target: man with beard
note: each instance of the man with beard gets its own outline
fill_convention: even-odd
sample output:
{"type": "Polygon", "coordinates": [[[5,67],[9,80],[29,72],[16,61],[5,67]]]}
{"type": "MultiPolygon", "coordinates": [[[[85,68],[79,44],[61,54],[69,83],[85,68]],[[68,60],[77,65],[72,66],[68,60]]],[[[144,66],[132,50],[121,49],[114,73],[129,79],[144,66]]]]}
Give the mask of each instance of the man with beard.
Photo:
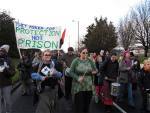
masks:
{"type": "Polygon", "coordinates": [[[12,83],[11,78],[15,73],[14,65],[13,67],[11,63],[11,62],[8,56],[9,46],[10,45],[2,45],[0,48],[0,113],[4,112],[3,111],[7,113],[11,113],[11,91],[12,85],[11,87],[12,83]]]}

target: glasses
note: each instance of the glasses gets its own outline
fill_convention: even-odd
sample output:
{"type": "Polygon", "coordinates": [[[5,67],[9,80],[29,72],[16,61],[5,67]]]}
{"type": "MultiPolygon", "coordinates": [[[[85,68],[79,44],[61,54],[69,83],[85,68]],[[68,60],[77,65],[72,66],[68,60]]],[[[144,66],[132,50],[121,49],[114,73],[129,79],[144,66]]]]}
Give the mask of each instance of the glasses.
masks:
{"type": "Polygon", "coordinates": [[[43,56],[51,56],[51,54],[46,54],[43,56]]]}
{"type": "Polygon", "coordinates": [[[82,54],[88,54],[88,52],[82,52],[82,54]]]}

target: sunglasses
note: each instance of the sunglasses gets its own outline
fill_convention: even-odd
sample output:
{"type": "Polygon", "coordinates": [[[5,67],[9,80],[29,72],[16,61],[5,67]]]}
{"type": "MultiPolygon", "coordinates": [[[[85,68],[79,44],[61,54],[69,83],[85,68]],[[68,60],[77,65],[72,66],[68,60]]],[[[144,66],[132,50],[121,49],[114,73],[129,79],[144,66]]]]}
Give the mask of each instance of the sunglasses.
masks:
{"type": "Polygon", "coordinates": [[[51,56],[51,54],[46,54],[43,56],[51,56]]]}
{"type": "Polygon", "coordinates": [[[82,54],[88,54],[88,52],[82,52],[82,54]]]}

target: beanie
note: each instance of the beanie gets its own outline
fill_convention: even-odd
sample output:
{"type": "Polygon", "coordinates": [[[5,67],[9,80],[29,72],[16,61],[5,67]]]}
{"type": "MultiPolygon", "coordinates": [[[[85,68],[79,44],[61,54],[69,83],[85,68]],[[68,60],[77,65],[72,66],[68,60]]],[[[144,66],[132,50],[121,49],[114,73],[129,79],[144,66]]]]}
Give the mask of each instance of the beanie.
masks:
{"type": "Polygon", "coordinates": [[[3,49],[8,53],[10,46],[5,44],[6,45],[2,45],[0,48],[3,49]]]}

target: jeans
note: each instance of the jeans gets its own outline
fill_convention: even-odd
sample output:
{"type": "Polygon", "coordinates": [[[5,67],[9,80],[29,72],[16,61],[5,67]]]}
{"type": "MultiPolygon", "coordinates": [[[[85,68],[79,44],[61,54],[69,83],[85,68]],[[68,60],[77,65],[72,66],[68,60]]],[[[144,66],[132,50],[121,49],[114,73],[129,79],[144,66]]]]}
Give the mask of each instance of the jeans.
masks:
{"type": "Polygon", "coordinates": [[[1,88],[0,89],[0,113],[4,112],[3,111],[7,112],[11,112],[12,101],[10,100],[12,100],[11,96],[11,92],[12,86],[6,86],[1,88]],[[5,101],[2,101],[3,100],[5,101]]]}
{"type": "Polygon", "coordinates": [[[123,91],[127,91],[124,89],[127,88],[128,94],[128,104],[132,106],[134,106],[134,101],[133,97],[132,84],[130,83],[121,83],[121,85],[120,92],[121,90],[120,94],[120,98],[123,99],[125,92],[123,91]]]}

